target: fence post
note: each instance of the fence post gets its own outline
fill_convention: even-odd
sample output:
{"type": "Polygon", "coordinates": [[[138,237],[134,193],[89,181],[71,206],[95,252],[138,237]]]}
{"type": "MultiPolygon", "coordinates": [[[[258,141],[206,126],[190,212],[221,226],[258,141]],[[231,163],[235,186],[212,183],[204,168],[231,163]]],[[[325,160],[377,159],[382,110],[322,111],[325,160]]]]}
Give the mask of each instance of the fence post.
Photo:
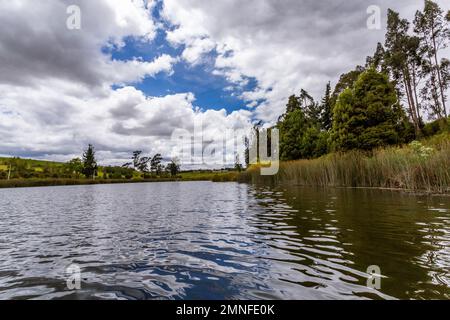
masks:
{"type": "Polygon", "coordinates": [[[10,180],[11,170],[11,166],[12,168],[11,162],[9,166],[8,179],[6,180],[10,180]]]}

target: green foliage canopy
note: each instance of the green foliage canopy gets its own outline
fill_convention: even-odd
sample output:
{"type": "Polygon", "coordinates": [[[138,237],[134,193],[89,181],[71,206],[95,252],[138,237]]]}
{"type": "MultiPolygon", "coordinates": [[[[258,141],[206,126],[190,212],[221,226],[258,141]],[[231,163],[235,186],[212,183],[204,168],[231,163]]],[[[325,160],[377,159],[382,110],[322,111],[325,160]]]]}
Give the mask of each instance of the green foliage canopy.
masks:
{"type": "Polygon", "coordinates": [[[353,88],[348,88],[343,91],[339,97],[333,112],[333,128],[331,136],[333,146],[335,150],[342,151],[355,149],[368,150],[383,146],[400,143],[405,135],[405,127],[404,123],[406,117],[399,103],[395,88],[386,75],[378,72],[374,69],[369,69],[360,75],[353,88]]]}

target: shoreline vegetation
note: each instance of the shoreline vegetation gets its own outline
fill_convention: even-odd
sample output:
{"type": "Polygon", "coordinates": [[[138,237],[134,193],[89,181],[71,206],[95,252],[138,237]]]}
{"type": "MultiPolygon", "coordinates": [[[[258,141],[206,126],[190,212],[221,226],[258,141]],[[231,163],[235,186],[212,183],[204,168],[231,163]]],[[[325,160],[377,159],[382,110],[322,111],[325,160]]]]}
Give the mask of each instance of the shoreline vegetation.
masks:
{"type": "MultiPolygon", "coordinates": [[[[99,175],[96,179],[80,178],[25,178],[6,180],[0,178],[0,188],[12,188],[56,186],[138,183],[196,181],[231,182],[278,185],[292,185],[310,187],[363,188],[385,189],[399,191],[407,191],[431,194],[450,194],[450,133],[441,133],[428,138],[413,142],[403,146],[393,146],[385,148],[381,148],[368,152],[357,150],[345,152],[327,154],[319,158],[288,161],[281,161],[279,172],[273,176],[261,176],[260,171],[261,164],[249,166],[246,171],[219,171],[205,170],[181,172],[176,176],[166,176],[145,178],[136,171],[131,179],[105,179],[103,175],[104,167],[99,167],[99,175]]],[[[37,171],[42,165],[63,166],[63,163],[19,159],[30,167],[32,163],[37,171]]],[[[5,169],[5,164],[7,159],[0,157],[0,170],[5,169]]]]}
{"type": "Polygon", "coordinates": [[[450,133],[443,133],[424,140],[414,142],[402,147],[396,146],[374,150],[370,152],[365,152],[357,150],[340,153],[328,154],[320,158],[307,160],[281,161],[278,174],[271,176],[262,176],[259,169],[262,165],[254,165],[239,175],[238,181],[261,184],[282,184],[317,187],[373,188],[420,192],[439,194],[450,194],[450,133]]]}
{"type": "MultiPolygon", "coordinates": [[[[146,177],[134,170],[132,177],[117,179],[104,177],[104,172],[108,171],[99,166],[97,179],[79,178],[28,178],[0,179],[0,188],[13,188],[55,186],[110,184],[133,183],[168,182],[197,181],[230,182],[289,185],[317,187],[358,188],[369,188],[416,192],[432,194],[450,194],[450,133],[441,133],[428,138],[413,142],[403,146],[394,146],[376,149],[370,152],[357,150],[337,153],[330,153],[319,158],[288,161],[281,161],[279,172],[273,176],[261,176],[260,171],[261,164],[251,165],[244,171],[219,171],[205,170],[181,172],[174,176],[162,176],[146,177]]],[[[27,163],[27,167],[39,171],[44,165],[46,172],[51,167],[63,167],[65,163],[50,162],[21,159],[14,160],[27,163]]],[[[8,159],[0,157],[0,171],[5,170],[8,159]]]]}
{"type": "Polygon", "coordinates": [[[38,179],[34,178],[28,179],[22,179],[0,180],[0,189],[5,188],[19,188],[38,187],[61,186],[88,185],[113,184],[145,183],[164,182],[210,181],[215,182],[224,182],[237,181],[238,173],[233,171],[228,172],[210,171],[194,171],[192,172],[181,172],[179,176],[175,177],[134,178],[135,179],[104,179],[100,178],[94,179],[50,178],[42,178],[38,179]]]}
{"type": "Polygon", "coordinates": [[[75,158],[65,163],[40,160],[14,158],[0,158],[0,188],[38,187],[48,186],[86,185],[132,183],[188,181],[211,181],[215,182],[236,181],[238,173],[243,167],[238,163],[234,168],[226,168],[219,170],[209,170],[203,169],[187,171],[180,171],[180,165],[177,159],[165,160],[160,153],[152,157],[143,155],[142,151],[134,151],[130,161],[120,166],[101,166],[97,164],[94,147],[90,144],[83,154],[82,158],[75,158]]]}
{"type": "Polygon", "coordinates": [[[366,58],[366,64],[342,74],[333,89],[330,82],[326,84],[323,98],[319,101],[303,89],[289,97],[285,110],[273,127],[267,127],[260,123],[255,124],[252,134],[244,143],[246,148],[245,160],[248,170],[239,176],[239,181],[272,184],[285,184],[320,187],[356,187],[410,190],[431,193],[450,193],[450,122],[447,93],[450,88],[450,61],[442,50],[450,45],[450,11],[445,11],[433,0],[425,0],[423,9],[417,11],[412,21],[403,18],[395,11],[388,8],[385,42],[377,44],[373,55],[366,58]],[[278,175],[273,176],[261,176],[259,168],[272,159],[280,159],[278,175]],[[279,150],[272,148],[271,131],[278,128],[279,150]],[[272,152],[279,152],[273,158],[272,152]]]}

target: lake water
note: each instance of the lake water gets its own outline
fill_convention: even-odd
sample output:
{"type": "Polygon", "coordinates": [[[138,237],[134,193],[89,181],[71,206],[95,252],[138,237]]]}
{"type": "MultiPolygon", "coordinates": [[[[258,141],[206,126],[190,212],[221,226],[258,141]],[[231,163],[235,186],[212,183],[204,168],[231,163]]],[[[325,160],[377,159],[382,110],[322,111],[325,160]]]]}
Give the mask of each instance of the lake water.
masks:
{"type": "Polygon", "coordinates": [[[165,183],[80,186],[16,189],[0,189],[0,299],[265,299],[450,299],[450,197],[413,196],[391,191],[340,189],[315,189],[295,187],[262,187],[234,183],[182,182],[165,183]],[[81,290],[70,291],[67,287],[67,269],[71,265],[79,266],[81,273],[81,290]],[[368,266],[379,266],[382,276],[379,290],[368,287],[368,266]]]}

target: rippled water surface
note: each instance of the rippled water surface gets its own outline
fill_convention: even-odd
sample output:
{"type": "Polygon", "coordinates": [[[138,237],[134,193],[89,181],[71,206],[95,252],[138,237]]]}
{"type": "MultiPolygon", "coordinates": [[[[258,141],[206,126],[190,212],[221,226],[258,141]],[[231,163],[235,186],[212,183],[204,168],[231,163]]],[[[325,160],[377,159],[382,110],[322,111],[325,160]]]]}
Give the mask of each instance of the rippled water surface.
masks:
{"type": "Polygon", "coordinates": [[[0,190],[0,299],[38,298],[43,299],[346,299],[358,298],[450,299],[450,198],[406,195],[390,191],[335,189],[312,189],[292,187],[269,188],[233,183],[185,182],[173,183],[79,186],[0,190]],[[79,265],[82,277],[81,290],[68,291],[66,268],[72,264],[79,265]],[[380,290],[367,288],[367,268],[372,265],[380,266],[382,276],[380,290]]]}

